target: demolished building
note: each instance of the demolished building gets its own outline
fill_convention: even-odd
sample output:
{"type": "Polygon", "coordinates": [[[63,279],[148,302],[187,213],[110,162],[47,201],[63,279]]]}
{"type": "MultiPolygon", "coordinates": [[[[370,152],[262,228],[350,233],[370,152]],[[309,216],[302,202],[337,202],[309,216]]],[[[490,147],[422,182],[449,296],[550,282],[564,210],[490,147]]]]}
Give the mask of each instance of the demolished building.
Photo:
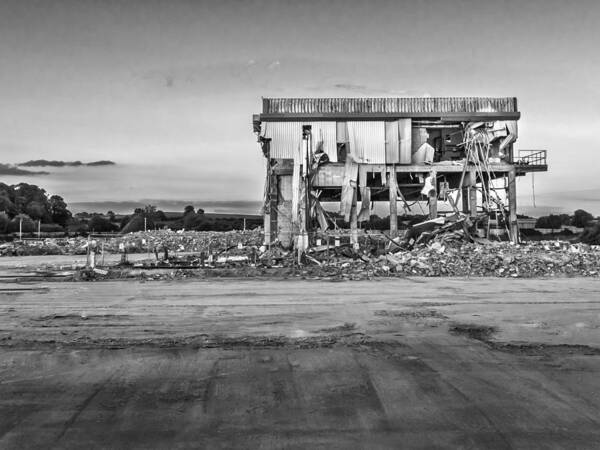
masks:
{"type": "Polygon", "coordinates": [[[374,201],[389,201],[390,233],[392,238],[398,235],[398,206],[409,214],[418,205],[425,204],[430,219],[439,220],[449,215],[474,218],[485,216],[488,234],[491,223],[502,224],[512,241],[519,241],[516,207],[516,177],[532,172],[547,170],[546,150],[515,150],[514,145],[517,140],[520,114],[515,97],[496,98],[468,97],[427,98],[262,98],[262,113],[253,115],[253,127],[266,160],[264,222],[266,243],[278,241],[288,248],[295,240],[298,247],[306,247],[311,239],[335,224],[323,205],[333,202],[350,229],[352,242],[357,242],[359,223],[370,218],[374,201]],[[445,212],[437,207],[441,204],[450,207],[445,212]]]}

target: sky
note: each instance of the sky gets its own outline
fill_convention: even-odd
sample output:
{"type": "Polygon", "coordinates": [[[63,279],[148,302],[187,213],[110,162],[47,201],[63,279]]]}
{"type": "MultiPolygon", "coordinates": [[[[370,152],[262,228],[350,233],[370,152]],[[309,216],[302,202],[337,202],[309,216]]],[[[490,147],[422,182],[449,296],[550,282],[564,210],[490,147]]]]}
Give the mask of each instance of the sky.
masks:
{"type": "MultiPolygon", "coordinates": [[[[517,96],[522,117],[516,149],[548,149],[549,172],[535,176],[535,190],[542,205],[569,207],[582,190],[588,201],[600,203],[599,148],[597,137],[600,130],[600,28],[600,2],[539,0],[523,1],[315,1],[51,0],[0,0],[0,162],[14,163],[30,159],[96,160],[109,159],[130,166],[145,166],[143,181],[136,170],[122,176],[128,189],[105,189],[95,195],[103,200],[131,200],[148,197],[145,192],[154,172],[165,188],[161,198],[179,198],[183,192],[199,200],[261,200],[264,180],[264,162],[251,127],[251,114],[260,112],[262,97],[355,96],[517,96]]],[[[531,176],[519,181],[519,205],[531,203],[531,176]]]]}

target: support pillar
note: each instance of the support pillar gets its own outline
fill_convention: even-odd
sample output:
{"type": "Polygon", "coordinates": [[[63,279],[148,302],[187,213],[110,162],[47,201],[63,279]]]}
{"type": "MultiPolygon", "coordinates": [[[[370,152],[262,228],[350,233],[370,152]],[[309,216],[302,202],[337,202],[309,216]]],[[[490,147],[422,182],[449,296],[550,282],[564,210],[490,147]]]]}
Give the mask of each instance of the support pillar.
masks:
{"type": "Polygon", "coordinates": [[[428,196],[429,200],[429,216],[431,220],[437,218],[437,175],[435,171],[431,171],[430,175],[432,180],[433,189],[429,192],[428,196]]]}
{"type": "Polygon", "coordinates": [[[357,188],[354,188],[354,190],[351,210],[350,213],[350,221],[351,239],[351,243],[354,245],[358,244],[358,225],[357,202],[357,188]]]}
{"type": "Polygon", "coordinates": [[[469,176],[470,180],[469,187],[469,209],[471,218],[477,216],[477,191],[476,187],[477,183],[476,172],[473,170],[471,170],[469,176]]]}
{"type": "Polygon", "coordinates": [[[469,206],[469,199],[470,191],[469,187],[462,187],[461,190],[461,196],[462,212],[465,214],[469,214],[470,209],[469,206]]]}
{"type": "Polygon", "coordinates": [[[268,240],[269,245],[277,239],[278,229],[278,212],[277,208],[278,204],[278,180],[276,174],[271,174],[269,184],[269,201],[266,209],[267,213],[265,216],[265,240],[268,240]],[[267,239],[267,228],[269,233],[267,239]],[[268,226],[267,223],[267,216],[268,218],[268,226]]]}
{"type": "Polygon", "coordinates": [[[398,218],[397,203],[398,197],[397,192],[398,188],[396,174],[395,170],[393,166],[388,175],[389,201],[390,217],[389,215],[390,223],[390,237],[394,238],[398,236],[398,218]]]}
{"type": "Polygon", "coordinates": [[[509,226],[511,242],[515,243],[519,243],[519,234],[517,218],[516,186],[516,171],[514,167],[508,172],[508,192],[509,214],[509,226]]]}

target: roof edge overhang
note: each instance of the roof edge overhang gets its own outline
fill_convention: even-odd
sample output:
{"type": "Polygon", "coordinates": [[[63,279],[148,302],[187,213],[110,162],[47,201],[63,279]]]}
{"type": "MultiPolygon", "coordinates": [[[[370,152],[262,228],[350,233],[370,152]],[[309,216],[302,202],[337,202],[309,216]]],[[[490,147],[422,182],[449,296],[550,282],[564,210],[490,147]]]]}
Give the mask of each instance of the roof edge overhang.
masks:
{"type": "Polygon", "coordinates": [[[412,112],[400,113],[402,112],[386,113],[265,113],[256,115],[261,122],[309,121],[388,121],[407,118],[418,119],[431,119],[451,122],[476,121],[520,120],[520,112],[516,112],[447,112],[443,113],[437,112],[424,112],[420,113],[412,112]]]}

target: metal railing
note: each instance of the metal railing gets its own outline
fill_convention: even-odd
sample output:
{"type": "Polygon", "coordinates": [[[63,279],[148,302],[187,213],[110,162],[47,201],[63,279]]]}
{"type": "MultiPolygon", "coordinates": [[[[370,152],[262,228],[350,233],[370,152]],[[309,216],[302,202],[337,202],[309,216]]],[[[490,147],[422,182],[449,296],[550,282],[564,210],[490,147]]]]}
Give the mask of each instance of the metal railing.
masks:
{"type": "Polygon", "coordinates": [[[515,159],[514,164],[524,166],[547,166],[547,150],[519,150],[516,158],[515,159]]]}

